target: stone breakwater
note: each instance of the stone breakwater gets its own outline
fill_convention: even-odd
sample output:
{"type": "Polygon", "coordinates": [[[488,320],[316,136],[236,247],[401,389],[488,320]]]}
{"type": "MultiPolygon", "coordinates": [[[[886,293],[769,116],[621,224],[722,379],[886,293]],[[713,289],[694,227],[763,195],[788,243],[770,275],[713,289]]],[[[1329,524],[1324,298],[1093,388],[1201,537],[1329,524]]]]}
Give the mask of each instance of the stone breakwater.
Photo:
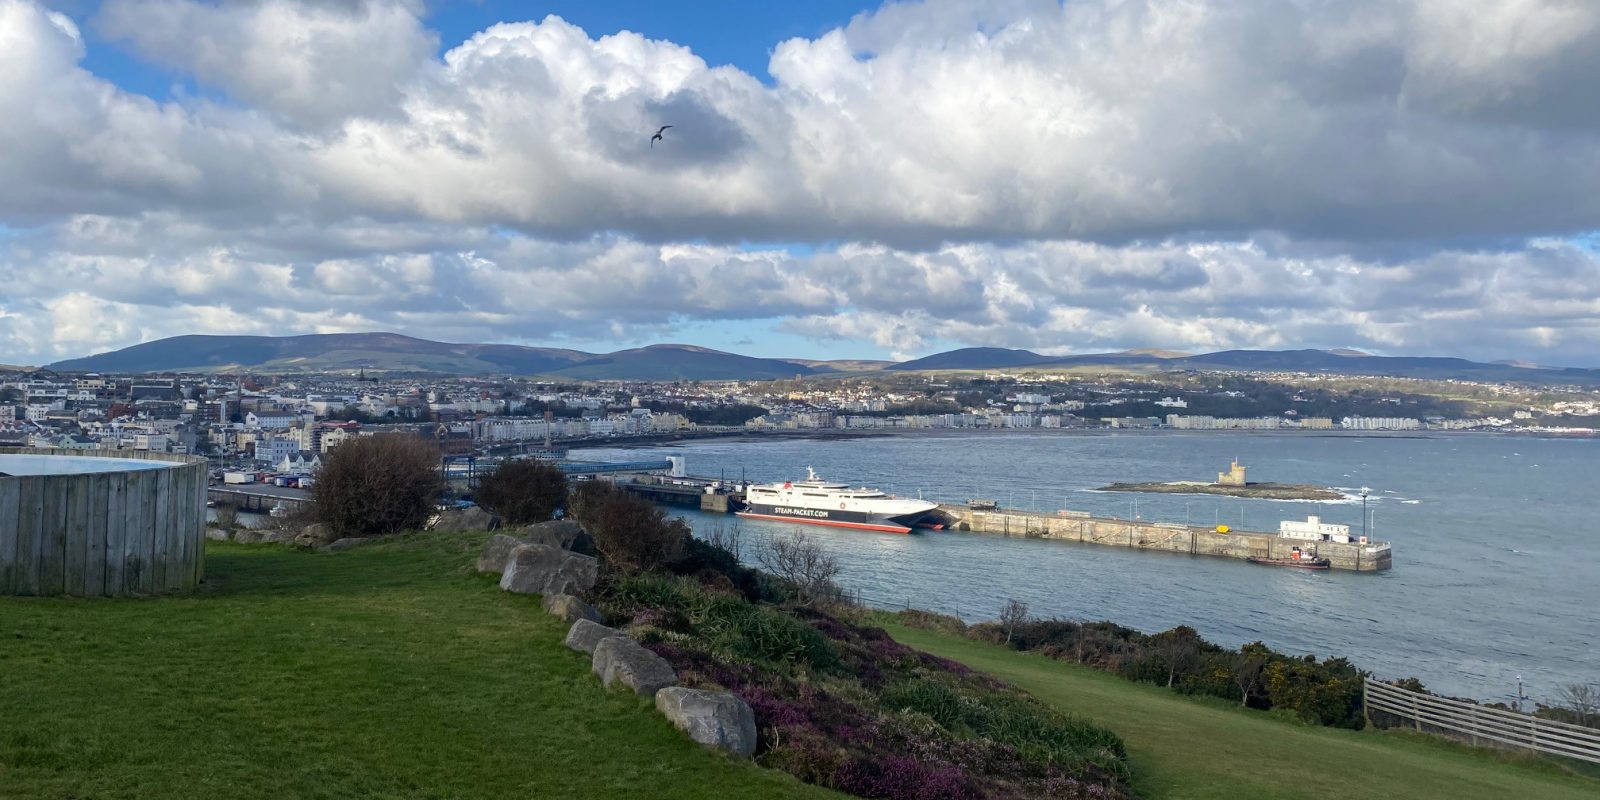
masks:
{"type": "Polygon", "coordinates": [[[1193,481],[1175,481],[1171,482],[1130,483],[1115,483],[1098,489],[1104,491],[1215,495],[1262,499],[1287,500],[1344,500],[1346,495],[1334,489],[1306,484],[1250,483],[1242,486],[1226,485],[1193,481]]]}
{"type": "Polygon", "coordinates": [[[1293,540],[1266,532],[1223,530],[1209,527],[1090,516],[1083,512],[1059,512],[1053,515],[1034,512],[999,510],[976,510],[963,505],[945,504],[940,506],[951,530],[1066,541],[1172,553],[1245,559],[1252,558],[1289,558],[1294,547],[1329,560],[1333,569],[1369,572],[1391,569],[1391,548],[1387,541],[1363,544],[1293,540]]]}

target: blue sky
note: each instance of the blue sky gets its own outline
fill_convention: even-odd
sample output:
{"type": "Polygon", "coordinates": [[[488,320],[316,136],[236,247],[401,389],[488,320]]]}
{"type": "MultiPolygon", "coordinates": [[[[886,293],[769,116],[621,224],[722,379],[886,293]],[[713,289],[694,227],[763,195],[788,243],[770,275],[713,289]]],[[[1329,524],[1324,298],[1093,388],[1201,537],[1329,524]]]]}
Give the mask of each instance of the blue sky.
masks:
{"type": "Polygon", "coordinates": [[[1592,95],[1600,64],[1600,5],[1562,1],[1349,0],[1335,4],[1234,3],[1229,0],[936,0],[885,5],[857,2],[419,2],[400,0],[0,0],[0,105],[9,157],[0,166],[0,361],[40,363],[183,333],[295,333],[385,329],[442,340],[522,342],[605,350],[673,340],[763,355],[821,358],[914,357],[958,346],[1020,347],[1046,353],[1317,347],[1593,366],[1600,354],[1600,111],[1592,95]],[[677,127],[654,149],[647,137],[661,123],[677,127]]]}
{"type": "Polygon", "coordinates": [[[451,0],[432,4],[428,22],[440,33],[442,46],[447,49],[498,22],[540,19],[552,13],[585,29],[593,37],[626,30],[688,46],[711,66],[732,65],[764,79],[772,46],[779,42],[796,37],[813,38],[847,23],[855,15],[878,4],[837,0],[806,0],[802,2],[763,2],[759,0],[710,0],[688,3],[636,0],[529,2],[451,0]]]}
{"type": "MultiPolygon", "coordinates": [[[[638,0],[563,0],[559,2],[511,2],[507,0],[432,0],[424,21],[438,34],[441,54],[490,26],[504,22],[536,21],[553,14],[577,25],[596,38],[626,30],[688,46],[711,66],[732,65],[766,81],[768,60],[774,44],[795,37],[811,38],[848,23],[852,17],[879,5],[853,0],[808,0],[794,3],[729,0],[706,0],[690,3],[638,0]]],[[[185,76],[144,63],[117,42],[103,39],[92,24],[82,25],[90,50],[84,66],[127,90],[160,99],[182,96],[216,96],[185,76]]],[[[101,3],[90,0],[67,0],[54,4],[78,20],[92,20],[101,3]]]]}

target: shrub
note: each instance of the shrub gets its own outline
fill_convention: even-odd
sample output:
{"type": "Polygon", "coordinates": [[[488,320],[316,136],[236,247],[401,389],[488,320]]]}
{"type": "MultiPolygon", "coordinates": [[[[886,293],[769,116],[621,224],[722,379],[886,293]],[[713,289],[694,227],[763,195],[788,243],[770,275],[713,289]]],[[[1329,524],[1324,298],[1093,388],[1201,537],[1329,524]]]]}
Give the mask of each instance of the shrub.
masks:
{"type": "Polygon", "coordinates": [[[497,468],[479,478],[475,496],[476,501],[499,515],[506,524],[522,525],[550,520],[567,501],[568,487],[565,475],[556,465],[530,459],[502,461],[497,468]]]}
{"type": "Polygon", "coordinates": [[[836,558],[807,534],[797,533],[783,537],[774,537],[758,555],[758,561],[770,572],[794,586],[797,599],[802,603],[838,600],[843,594],[834,581],[841,568],[836,558]]]}
{"type": "Polygon", "coordinates": [[[238,516],[237,506],[230,503],[221,503],[216,506],[215,511],[214,527],[227,529],[237,527],[239,523],[238,516]]]}
{"type": "Polygon", "coordinates": [[[837,664],[838,659],[825,638],[814,629],[775,609],[752,604],[737,598],[724,598],[710,605],[699,618],[694,620],[712,648],[740,660],[770,663],[798,662],[807,664],[816,669],[828,669],[837,664]]]}
{"type": "Polygon", "coordinates": [[[628,616],[653,628],[645,633],[646,646],[673,664],[685,686],[724,689],[744,698],[754,713],[759,733],[757,763],[788,772],[803,781],[866,797],[912,800],[1086,798],[1127,799],[1125,751],[1119,737],[1105,729],[1056,712],[1000,682],[896,643],[881,629],[855,625],[835,607],[781,606],[748,602],[731,593],[709,589],[688,578],[657,575],[610,575],[598,600],[609,616],[628,616]]]}
{"type": "Polygon", "coordinates": [[[740,564],[734,552],[715,541],[690,537],[685,541],[683,551],[677,559],[667,565],[673,573],[693,577],[707,586],[719,586],[738,593],[751,602],[774,602],[784,599],[786,594],[780,583],[768,575],[740,564]]]}
{"type": "Polygon", "coordinates": [[[421,527],[432,512],[443,485],[437,447],[427,439],[397,434],[350,439],[327,453],[312,492],[318,519],[327,524],[341,537],[362,537],[382,535],[421,527]]]}
{"type": "Polygon", "coordinates": [[[614,617],[632,619],[636,625],[641,618],[647,618],[652,626],[680,633],[692,633],[706,648],[726,661],[781,666],[804,664],[819,670],[831,669],[839,659],[822,633],[773,607],[752,603],[739,596],[712,591],[686,578],[653,574],[615,576],[604,585],[598,603],[614,617]]]}
{"type": "Polygon", "coordinates": [[[895,613],[894,619],[901,624],[911,628],[922,629],[955,635],[965,635],[968,630],[967,624],[957,617],[949,615],[944,615],[919,609],[906,609],[895,613]]]}
{"type": "Polygon", "coordinates": [[[572,512],[594,539],[602,561],[609,569],[624,573],[636,573],[656,569],[680,559],[690,535],[688,526],[680,519],[668,519],[665,512],[644,498],[626,492],[608,483],[590,482],[580,486],[572,501],[572,512]]]}

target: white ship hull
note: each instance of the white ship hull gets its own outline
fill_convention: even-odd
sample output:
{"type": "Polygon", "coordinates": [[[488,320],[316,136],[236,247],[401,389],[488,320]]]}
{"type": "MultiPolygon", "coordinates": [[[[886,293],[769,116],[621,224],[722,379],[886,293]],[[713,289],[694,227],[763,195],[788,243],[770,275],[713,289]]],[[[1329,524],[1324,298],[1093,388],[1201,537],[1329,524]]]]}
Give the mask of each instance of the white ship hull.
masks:
{"type": "Polygon", "coordinates": [[[895,533],[910,533],[919,526],[939,527],[929,522],[931,517],[938,505],[926,501],[895,498],[868,488],[851,489],[844,485],[820,482],[814,475],[807,481],[754,486],[747,488],[744,508],[736,513],[740,517],[895,533]]]}

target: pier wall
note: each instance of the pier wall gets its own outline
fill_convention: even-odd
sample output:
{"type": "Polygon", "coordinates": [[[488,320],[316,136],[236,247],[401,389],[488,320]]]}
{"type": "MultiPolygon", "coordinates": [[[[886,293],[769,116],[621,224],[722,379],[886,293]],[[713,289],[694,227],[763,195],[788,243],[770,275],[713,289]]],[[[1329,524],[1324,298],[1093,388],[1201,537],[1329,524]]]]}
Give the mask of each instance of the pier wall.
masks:
{"type": "Polygon", "coordinates": [[[1307,542],[1285,539],[1273,533],[1242,531],[1219,532],[1210,527],[1097,517],[1082,513],[1049,514],[1010,510],[975,510],[962,505],[942,504],[939,509],[952,520],[951,527],[956,530],[1024,537],[1061,540],[1145,550],[1245,559],[1251,557],[1287,558],[1297,544],[1305,551],[1314,549],[1318,556],[1329,559],[1331,568],[1365,572],[1386,570],[1392,566],[1390,548],[1326,542],[1307,542]]]}

